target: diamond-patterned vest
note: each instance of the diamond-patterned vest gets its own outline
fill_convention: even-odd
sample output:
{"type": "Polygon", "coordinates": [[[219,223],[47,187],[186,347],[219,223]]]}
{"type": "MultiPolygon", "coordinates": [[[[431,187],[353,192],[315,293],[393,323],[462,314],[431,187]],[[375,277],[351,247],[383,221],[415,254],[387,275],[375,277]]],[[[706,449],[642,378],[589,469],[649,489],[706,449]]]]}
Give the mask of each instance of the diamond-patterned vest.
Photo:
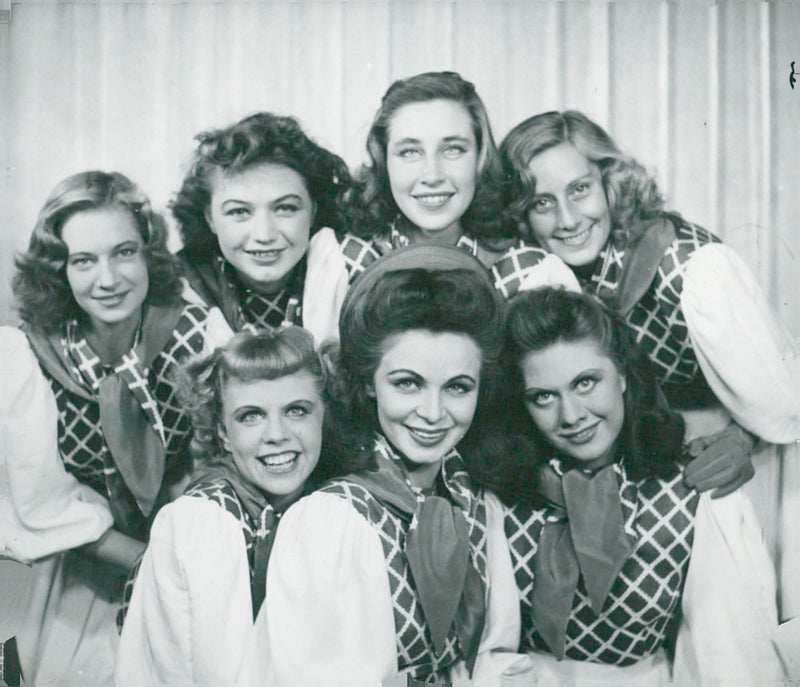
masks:
{"type": "MultiPolygon", "coordinates": [[[[615,470],[618,480],[626,532],[637,537],[636,547],[619,574],[599,615],[592,610],[582,577],[579,581],[566,631],[565,658],[624,666],[629,665],[655,652],[664,642],[673,619],[677,613],[690,557],[694,530],[694,520],[699,494],[684,486],[681,471],[670,479],[649,478],[635,483],[628,479],[623,466],[617,463],[615,470]]],[[[533,649],[549,652],[547,645],[531,625],[531,597],[534,584],[534,562],[543,526],[551,513],[549,508],[533,509],[516,506],[505,509],[504,525],[519,593],[522,625],[521,653],[533,649]]]]}
{"type": "MultiPolygon", "coordinates": [[[[462,657],[455,633],[452,628],[447,638],[446,646],[441,655],[437,655],[410,573],[405,553],[405,541],[410,523],[396,515],[380,502],[362,486],[343,480],[333,480],[319,490],[336,495],[348,501],[363,518],[368,522],[379,537],[382,546],[393,606],[398,664],[398,671],[414,678],[428,682],[446,679],[445,671],[453,663],[462,657]]],[[[479,571],[486,585],[485,561],[486,539],[486,508],[482,499],[476,499],[477,503],[474,516],[466,518],[470,528],[471,562],[479,571]]]]}

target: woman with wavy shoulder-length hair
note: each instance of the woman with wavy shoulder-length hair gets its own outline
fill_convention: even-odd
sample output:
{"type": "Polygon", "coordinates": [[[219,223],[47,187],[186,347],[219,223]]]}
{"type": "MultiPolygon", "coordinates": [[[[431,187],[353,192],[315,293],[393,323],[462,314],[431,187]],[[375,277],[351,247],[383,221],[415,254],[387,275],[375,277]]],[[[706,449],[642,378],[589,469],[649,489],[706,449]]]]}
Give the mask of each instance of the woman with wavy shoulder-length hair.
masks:
{"type": "Polygon", "coordinates": [[[256,657],[275,684],[369,684],[409,677],[431,684],[496,684],[483,667],[492,648],[514,648],[514,625],[505,621],[515,614],[518,602],[514,588],[493,586],[494,569],[508,559],[505,549],[497,548],[500,504],[474,488],[464,460],[479,450],[481,435],[490,431],[501,306],[480,262],[459,250],[435,246],[416,246],[396,250],[374,263],[351,287],[341,318],[340,391],[338,417],[339,476],[293,506],[285,515],[274,545],[267,582],[267,598],[256,622],[256,657]]]}
{"type": "Polygon", "coordinates": [[[353,279],[380,255],[398,247],[418,243],[455,246],[470,253],[488,266],[514,242],[514,226],[504,223],[500,197],[501,169],[486,109],[473,84],[453,71],[423,73],[395,81],[384,95],[369,132],[366,147],[370,162],[360,168],[346,207],[348,236],[342,244],[353,279]]]}
{"type": "Polygon", "coordinates": [[[201,132],[189,172],[171,206],[185,244],[180,254],[191,291],[206,304],[219,307],[233,330],[271,328],[286,324],[299,324],[311,330],[318,342],[337,333],[338,308],[346,290],[346,278],[339,280],[342,264],[336,233],[343,231],[339,204],[350,183],[350,174],[344,161],[309,138],[294,118],[260,111],[222,129],[201,132]]]}
{"type": "MultiPolygon", "coordinates": [[[[752,457],[758,440],[783,446],[760,454],[757,480],[767,482],[753,491],[771,494],[755,500],[766,524],[788,519],[775,513],[776,504],[792,502],[798,486],[784,479],[780,497],[774,489],[789,472],[780,466],[781,457],[800,439],[800,400],[795,346],[789,334],[781,327],[748,266],[711,232],[665,210],[655,180],[632,158],[624,154],[604,130],[580,112],[546,112],[523,121],[507,135],[500,148],[507,179],[506,201],[518,222],[553,261],[560,260],[573,284],[598,297],[620,314],[648,358],[671,405],[685,415],[696,458],[684,472],[688,483],[702,490],[713,488],[719,498],[754,477],[752,457]],[[758,374],[751,373],[753,361],[758,360],[758,374]]],[[[529,287],[553,282],[542,276],[541,254],[523,250],[507,255],[504,264],[496,264],[496,277],[505,269],[500,290],[507,296],[529,287]]],[[[770,538],[784,541],[774,551],[784,567],[784,612],[788,618],[800,613],[800,587],[792,570],[800,559],[798,529],[784,526],[770,538]]]]}
{"type": "Polygon", "coordinates": [[[265,583],[270,549],[285,510],[332,471],[335,457],[327,445],[333,378],[309,331],[292,326],[257,333],[239,332],[222,348],[188,363],[178,372],[179,399],[192,419],[194,452],[199,468],[183,495],[160,511],[138,575],[122,633],[116,667],[117,685],[148,687],[157,684],[234,684],[254,621],[266,593],[265,583]]]}
{"type": "Polygon", "coordinates": [[[227,327],[215,324],[206,307],[181,301],[177,262],[167,251],[165,226],[136,185],[117,172],[88,171],[68,177],[53,190],[40,213],[27,251],[18,258],[13,285],[23,323],[22,329],[2,328],[0,343],[8,371],[0,410],[12,507],[11,536],[2,543],[5,555],[34,565],[35,582],[24,627],[16,638],[25,679],[37,683],[110,685],[117,639],[115,616],[125,578],[143,550],[151,521],[160,506],[178,491],[190,465],[188,450],[189,421],[183,409],[175,403],[172,373],[180,361],[210,348],[228,334],[227,327]]]}
{"type": "MultiPolygon", "coordinates": [[[[508,453],[497,480],[489,480],[505,503],[504,529],[514,574],[504,582],[518,588],[521,641],[512,673],[524,682],[524,674],[547,683],[638,685],[736,683],[747,684],[787,677],[771,637],[778,628],[773,574],[751,504],[741,492],[716,500],[685,485],[683,478],[687,457],[683,419],[667,407],[650,372],[642,364],[624,323],[589,295],[547,288],[520,293],[511,303],[505,321],[504,355],[514,400],[528,421],[519,428],[531,437],[534,451],[508,453]]],[[[483,474],[498,473],[491,464],[483,474]]]]}

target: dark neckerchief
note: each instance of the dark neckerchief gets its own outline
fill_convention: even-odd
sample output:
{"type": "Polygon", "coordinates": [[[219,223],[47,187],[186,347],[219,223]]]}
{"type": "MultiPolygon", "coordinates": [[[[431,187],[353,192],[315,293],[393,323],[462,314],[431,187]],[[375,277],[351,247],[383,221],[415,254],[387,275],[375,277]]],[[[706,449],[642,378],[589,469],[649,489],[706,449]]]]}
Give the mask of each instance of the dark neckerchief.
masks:
{"type": "Polygon", "coordinates": [[[589,474],[577,468],[563,472],[560,461],[541,462],[536,466],[537,492],[551,513],[542,530],[535,561],[531,614],[535,628],[559,660],[564,657],[566,630],[579,579],[582,575],[593,611],[599,614],[618,575],[635,548],[635,538],[627,534],[615,468],[613,463],[589,474]]]}
{"type": "MultiPolygon", "coordinates": [[[[137,385],[146,384],[147,371],[169,341],[182,314],[184,305],[181,301],[170,306],[145,308],[142,315],[140,339],[133,349],[123,356],[99,382],[99,388],[93,388],[77,369],[61,334],[45,335],[30,330],[26,332],[32,348],[42,366],[52,378],[69,392],[99,405],[100,421],[104,438],[116,467],[141,512],[147,517],[151,515],[163,479],[166,451],[163,434],[154,418],[158,418],[158,409],[144,410],[137,385]]],[[[116,524],[124,531],[128,520],[124,499],[111,489],[110,500],[116,524]]]]}
{"type": "Polygon", "coordinates": [[[482,577],[470,561],[469,525],[464,517],[474,511],[474,496],[465,480],[466,472],[452,470],[450,464],[462,464],[456,449],[443,458],[441,478],[446,496],[427,495],[412,486],[401,458],[382,436],[377,436],[375,445],[378,469],[348,475],[345,479],[364,487],[377,500],[409,525],[405,546],[406,557],[435,648],[440,653],[444,650],[451,627],[455,629],[469,672],[474,665],[485,620],[485,591],[482,577]]]}

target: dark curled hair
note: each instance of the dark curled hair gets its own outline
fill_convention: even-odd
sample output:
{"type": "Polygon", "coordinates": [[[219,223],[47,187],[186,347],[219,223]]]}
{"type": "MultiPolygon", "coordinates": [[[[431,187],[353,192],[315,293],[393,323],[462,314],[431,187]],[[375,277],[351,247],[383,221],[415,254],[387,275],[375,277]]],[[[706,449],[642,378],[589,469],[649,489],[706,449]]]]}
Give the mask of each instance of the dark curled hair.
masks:
{"type": "Polygon", "coordinates": [[[380,431],[375,398],[368,393],[391,336],[414,330],[423,330],[435,333],[464,334],[476,342],[482,354],[482,365],[477,408],[471,427],[459,444],[459,449],[466,458],[479,449],[483,433],[492,431],[493,425],[482,420],[492,415],[491,404],[496,395],[494,388],[498,381],[497,364],[501,315],[501,306],[488,280],[482,280],[471,270],[430,271],[423,269],[410,269],[386,273],[365,296],[344,310],[340,319],[341,347],[340,372],[344,395],[340,407],[339,436],[343,473],[374,467],[373,436],[380,431]]]}
{"type": "Polygon", "coordinates": [[[265,163],[279,164],[291,168],[303,178],[310,196],[317,207],[310,235],[327,226],[340,233],[343,224],[339,207],[342,196],[349,187],[351,179],[347,166],[341,158],[315,143],[304,133],[295,118],[263,112],[252,115],[224,129],[201,132],[196,138],[199,142],[189,170],[177,195],[170,204],[170,208],[177,221],[184,244],[185,255],[190,260],[207,260],[218,253],[218,244],[207,219],[216,173],[232,176],[265,163]]]}
{"type": "Polygon", "coordinates": [[[534,467],[537,461],[552,455],[554,451],[527,415],[520,410],[524,407],[523,382],[520,366],[528,353],[542,350],[559,342],[593,341],[613,362],[618,371],[626,376],[627,386],[624,396],[625,419],[621,431],[618,452],[624,457],[629,476],[635,480],[651,477],[665,477],[673,474],[681,455],[684,426],[681,416],[669,410],[641,352],[631,339],[627,327],[619,318],[590,296],[553,288],[544,288],[518,294],[511,302],[505,319],[503,361],[508,381],[508,392],[518,412],[514,415],[515,429],[531,438],[530,450],[524,454],[512,453],[492,486],[502,498],[510,502],[528,499],[533,493],[534,467]]]}
{"type": "Polygon", "coordinates": [[[133,182],[118,172],[87,171],[70,176],[59,183],[49,195],[36,221],[27,251],[15,259],[16,270],[12,284],[20,317],[28,326],[48,334],[58,331],[68,320],[78,317],[82,312],[73,295],[66,276],[68,248],[61,237],[62,228],[71,217],[80,212],[108,208],[118,208],[126,211],[132,216],[144,242],[144,253],[149,279],[149,287],[145,302],[155,305],[164,305],[178,298],[181,288],[177,261],[167,248],[167,228],[163,218],[152,210],[149,200],[133,182]]]}
{"type": "Polygon", "coordinates": [[[387,148],[391,123],[394,114],[404,105],[435,100],[450,100],[463,106],[469,114],[478,148],[478,174],[475,197],[460,222],[465,234],[487,241],[514,236],[514,227],[502,224],[501,168],[486,109],[473,84],[453,71],[424,73],[393,82],[383,97],[368,134],[366,147],[370,162],[356,172],[353,188],[347,195],[346,214],[347,230],[364,239],[384,232],[402,215],[392,195],[387,166],[387,148]]]}
{"type": "Polygon", "coordinates": [[[623,154],[611,137],[598,125],[579,111],[551,111],[528,118],[512,129],[500,144],[500,152],[504,176],[503,200],[511,219],[526,237],[530,232],[527,215],[536,191],[536,181],[529,169],[530,162],[537,155],[562,143],[570,143],[592,163],[599,168],[612,219],[612,234],[615,245],[622,247],[632,237],[629,233],[641,221],[656,215],[663,209],[663,200],[653,176],[649,175],[643,166],[633,158],[623,154]]]}
{"type": "Polygon", "coordinates": [[[234,379],[246,382],[260,380],[274,380],[302,371],[308,371],[312,376],[325,408],[323,423],[323,445],[319,462],[314,471],[315,481],[321,481],[332,468],[335,457],[328,447],[332,420],[328,411],[332,403],[334,378],[325,350],[316,351],[312,334],[301,327],[291,326],[256,333],[240,332],[234,335],[226,345],[204,356],[192,359],[177,369],[175,376],[176,388],[180,402],[190,418],[193,432],[190,447],[191,454],[200,462],[209,462],[225,453],[218,431],[223,415],[222,393],[227,380],[234,379]]]}

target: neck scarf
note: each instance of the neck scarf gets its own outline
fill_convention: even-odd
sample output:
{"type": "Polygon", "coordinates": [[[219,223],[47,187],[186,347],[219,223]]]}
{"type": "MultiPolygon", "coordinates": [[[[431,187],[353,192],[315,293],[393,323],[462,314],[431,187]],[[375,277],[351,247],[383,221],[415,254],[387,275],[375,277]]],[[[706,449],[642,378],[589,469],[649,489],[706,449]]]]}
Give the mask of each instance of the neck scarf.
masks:
{"type": "MultiPolygon", "coordinates": [[[[76,322],[68,323],[65,339],[55,335],[45,336],[29,331],[28,337],[40,363],[50,376],[72,393],[99,404],[100,421],[104,437],[116,467],[141,512],[148,518],[152,512],[163,480],[166,452],[163,426],[155,399],[147,381],[147,371],[169,341],[183,311],[183,303],[162,307],[148,306],[143,312],[139,339],[131,350],[126,353],[112,366],[104,369],[98,358],[81,335],[76,322]]],[[[112,481],[109,485],[110,501],[115,520],[123,529],[130,518],[121,485],[112,481]]]]}
{"type": "Polygon", "coordinates": [[[537,490],[552,513],[542,531],[535,561],[532,601],[532,620],[536,629],[559,661],[564,655],[566,629],[580,576],[582,575],[593,611],[600,613],[611,589],[623,566],[635,548],[635,536],[626,532],[615,465],[610,464],[589,475],[578,468],[563,473],[558,460],[537,465],[537,490]]]}
{"type": "Polygon", "coordinates": [[[444,651],[449,630],[454,629],[470,673],[474,665],[485,620],[485,589],[481,574],[470,561],[469,525],[467,519],[474,511],[476,497],[472,492],[460,457],[454,448],[443,460],[441,476],[446,496],[427,495],[412,486],[401,458],[381,435],[376,440],[377,470],[350,475],[346,479],[364,487],[382,504],[405,521],[410,523],[405,544],[405,553],[427,624],[437,652],[444,651]]]}
{"type": "MultiPolygon", "coordinates": [[[[400,222],[397,220],[391,224],[389,239],[391,250],[395,250],[399,248],[406,248],[412,245],[411,240],[407,234],[402,232],[399,226],[400,222]]],[[[478,240],[463,233],[456,242],[455,247],[477,258],[479,246],[478,240]]],[[[388,252],[384,249],[383,253],[388,252]]]]}

